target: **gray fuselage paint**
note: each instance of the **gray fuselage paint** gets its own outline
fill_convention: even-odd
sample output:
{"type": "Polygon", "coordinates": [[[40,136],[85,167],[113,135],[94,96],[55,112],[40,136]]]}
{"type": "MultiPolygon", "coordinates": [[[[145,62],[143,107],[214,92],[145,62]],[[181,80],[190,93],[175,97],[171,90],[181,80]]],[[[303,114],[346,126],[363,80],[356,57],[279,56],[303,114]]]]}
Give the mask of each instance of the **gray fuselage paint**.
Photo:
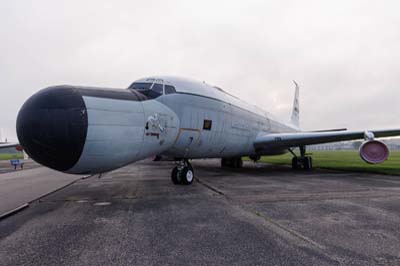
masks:
{"type": "MultiPolygon", "coordinates": [[[[163,154],[169,157],[182,158],[210,158],[233,157],[252,155],[256,154],[253,143],[257,136],[261,132],[294,132],[295,129],[273,120],[262,114],[257,114],[226,102],[206,97],[181,93],[160,96],[156,100],[167,106],[176,113],[180,120],[180,134],[175,144],[163,154]],[[211,130],[203,130],[203,123],[205,119],[213,121],[211,130]],[[192,144],[188,147],[189,137],[199,136],[193,140],[192,144]]],[[[271,154],[278,154],[284,152],[283,150],[275,151],[270,150],[271,154]]]]}
{"type": "MultiPolygon", "coordinates": [[[[173,158],[214,158],[243,156],[257,154],[253,144],[259,132],[265,132],[284,131],[291,132],[293,129],[259,114],[254,113],[226,102],[210,98],[187,94],[171,94],[144,101],[132,101],[120,99],[111,99],[88,96],[83,97],[87,109],[88,123],[88,133],[81,157],[76,165],[67,172],[73,173],[90,172],[94,173],[108,171],[145,158],[161,154],[173,158]],[[212,126],[210,130],[203,130],[204,120],[212,120],[212,126]]],[[[271,155],[283,152],[270,150],[271,155]]]]}
{"type": "Polygon", "coordinates": [[[135,161],[160,153],[171,147],[176,137],[179,125],[179,120],[175,113],[166,106],[156,101],[152,100],[143,102],[118,99],[99,98],[84,96],[83,98],[87,109],[88,123],[88,128],[86,140],[81,157],[75,166],[67,171],[68,173],[104,172],[118,168],[135,161]]]}

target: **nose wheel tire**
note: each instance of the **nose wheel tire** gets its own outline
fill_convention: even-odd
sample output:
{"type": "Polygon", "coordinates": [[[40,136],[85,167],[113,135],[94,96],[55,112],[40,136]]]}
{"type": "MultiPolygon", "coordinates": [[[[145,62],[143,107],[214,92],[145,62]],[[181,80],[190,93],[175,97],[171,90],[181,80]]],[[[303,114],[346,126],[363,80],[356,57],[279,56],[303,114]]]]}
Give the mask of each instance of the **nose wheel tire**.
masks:
{"type": "Polygon", "coordinates": [[[181,183],[185,185],[191,185],[194,179],[194,174],[193,169],[189,168],[190,167],[186,167],[180,172],[181,182],[181,183]]]}
{"type": "Polygon", "coordinates": [[[181,184],[182,185],[189,185],[193,183],[194,177],[194,171],[192,167],[189,163],[185,163],[187,164],[184,166],[177,166],[173,168],[171,175],[171,180],[173,183],[173,184],[177,185],[181,184]]]}
{"type": "Polygon", "coordinates": [[[171,174],[171,180],[173,183],[173,184],[177,185],[181,183],[181,180],[178,169],[177,167],[174,167],[171,174]]]}

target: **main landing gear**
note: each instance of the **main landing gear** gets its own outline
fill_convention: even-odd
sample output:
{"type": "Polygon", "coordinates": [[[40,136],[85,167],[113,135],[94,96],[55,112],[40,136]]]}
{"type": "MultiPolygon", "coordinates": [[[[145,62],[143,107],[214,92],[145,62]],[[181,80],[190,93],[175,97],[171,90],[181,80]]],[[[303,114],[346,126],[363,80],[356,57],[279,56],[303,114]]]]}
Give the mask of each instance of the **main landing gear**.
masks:
{"type": "Polygon", "coordinates": [[[222,158],[221,161],[221,167],[239,168],[242,168],[243,166],[243,161],[241,157],[236,157],[234,158],[222,158]]]}
{"type": "Polygon", "coordinates": [[[190,163],[186,160],[181,160],[183,161],[179,161],[177,166],[173,168],[171,175],[171,179],[174,184],[176,185],[180,184],[185,185],[191,185],[194,179],[194,171],[190,163]]]}
{"type": "Polygon", "coordinates": [[[290,148],[289,150],[293,155],[294,156],[292,159],[292,169],[299,169],[310,170],[313,168],[312,157],[308,156],[306,156],[306,150],[305,146],[300,146],[300,157],[298,157],[290,148]]]}

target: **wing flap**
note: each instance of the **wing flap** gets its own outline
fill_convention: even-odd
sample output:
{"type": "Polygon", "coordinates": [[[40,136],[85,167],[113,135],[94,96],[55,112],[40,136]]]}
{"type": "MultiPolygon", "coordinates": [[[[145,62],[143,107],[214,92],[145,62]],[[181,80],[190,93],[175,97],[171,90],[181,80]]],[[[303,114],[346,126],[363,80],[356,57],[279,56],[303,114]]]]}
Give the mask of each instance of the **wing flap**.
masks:
{"type": "MultiPolygon", "coordinates": [[[[269,149],[282,149],[301,146],[334,142],[362,139],[363,139],[366,131],[330,131],[326,132],[307,132],[285,133],[275,133],[271,134],[263,133],[259,134],[254,143],[254,147],[258,150],[269,149]]],[[[376,138],[382,137],[400,136],[400,129],[390,129],[388,130],[372,130],[366,132],[372,132],[376,138]]]]}

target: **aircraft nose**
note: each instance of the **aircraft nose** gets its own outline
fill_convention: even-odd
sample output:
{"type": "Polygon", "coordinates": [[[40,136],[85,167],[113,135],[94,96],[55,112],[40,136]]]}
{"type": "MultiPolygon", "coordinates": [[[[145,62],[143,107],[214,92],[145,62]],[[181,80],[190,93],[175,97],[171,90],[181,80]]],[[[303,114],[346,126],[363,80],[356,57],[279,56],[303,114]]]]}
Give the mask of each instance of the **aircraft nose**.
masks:
{"type": "Polygon", "coordinates": [[[65,171],[73,167],[78,161],[81,155],[86,139],[88,125],[87,110],[83,99],[79,92],[71,86],[57,86],[41,90],[28,99],[20,109],[17,119],[17,134],[20,143],[28,155],[36,161],[41,164],[59,171],[65,171]]]}

